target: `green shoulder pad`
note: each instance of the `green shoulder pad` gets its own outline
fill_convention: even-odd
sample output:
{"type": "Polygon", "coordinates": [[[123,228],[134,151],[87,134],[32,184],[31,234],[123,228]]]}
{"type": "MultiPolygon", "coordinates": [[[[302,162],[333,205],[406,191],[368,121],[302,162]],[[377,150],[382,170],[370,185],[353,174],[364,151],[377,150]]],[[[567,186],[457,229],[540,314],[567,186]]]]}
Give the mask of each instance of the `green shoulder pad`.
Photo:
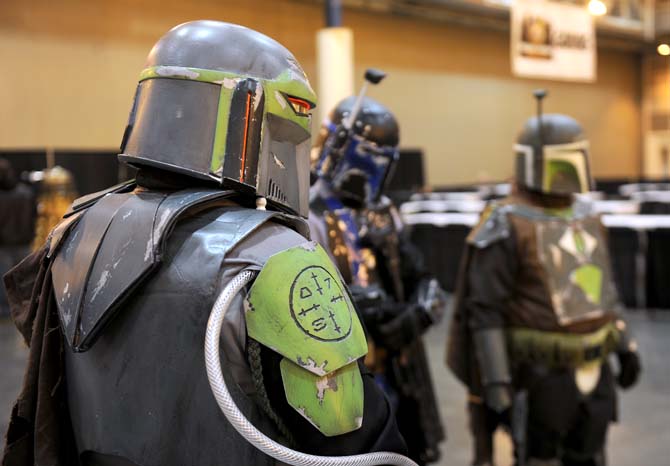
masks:
{"type": "Polygon", "coordinates": [[[271,256],[254,282],[245,300],[245,316],[249,336],[315,375],[324,376],[358,359],[367,353],[367,342],[356,312],[342,279],[326,252],[316,242],[307,242],[271,256]]]}
{"type": "Polygon", "coordinates": [[[322,433],[327,436],[340,435],[358,429],[362,424],[364,395],[362,378],[356,360],[367,353],[367,342],[355,309],[339,273],[322,247],[314,242],[308,242],[271,256],[254,282],[245,300],[245,312],[248,336],[284,356],[280,364],[283,384],[288,403],[322,433]]]}

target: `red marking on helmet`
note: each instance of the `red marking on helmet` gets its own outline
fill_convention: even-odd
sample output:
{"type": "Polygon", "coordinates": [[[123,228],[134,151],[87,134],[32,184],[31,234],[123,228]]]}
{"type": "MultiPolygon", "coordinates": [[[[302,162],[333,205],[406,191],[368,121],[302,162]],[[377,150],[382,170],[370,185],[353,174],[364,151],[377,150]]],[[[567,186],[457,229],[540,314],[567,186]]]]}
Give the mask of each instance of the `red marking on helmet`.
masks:
{"type": "Polygon", "coordinates": [[[308,101],[295,97],[290,96],[286,96],[290,103],[294,106],[294,110],[298,113],[306,113],[309,109],[313,109],[314,105],[308,101]],[[305,110],[305,112],[302,111],[303,107],[305,110]],[[295,108],[297,105],[298,109],[295,108]]]}

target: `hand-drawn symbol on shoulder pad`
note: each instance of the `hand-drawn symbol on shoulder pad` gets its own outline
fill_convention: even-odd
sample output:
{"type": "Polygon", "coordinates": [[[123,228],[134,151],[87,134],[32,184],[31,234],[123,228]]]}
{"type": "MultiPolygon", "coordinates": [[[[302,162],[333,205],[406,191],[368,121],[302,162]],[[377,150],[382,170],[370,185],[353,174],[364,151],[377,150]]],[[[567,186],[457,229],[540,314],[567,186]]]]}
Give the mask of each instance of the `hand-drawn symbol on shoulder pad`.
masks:
{"type": "Polygon", "coordinates": [[[322,341],[338,341],[347,337],[351,331],[352,323],[352,317],[349,303],[345,296],[346,291],[342,287],[338,279],[332,276],[329,271],[320,266],[314,265],[302,269],[295,278],[292,283],[290,291],[290,310],[293,320],[302,331],[312,338],[322,341]]]}

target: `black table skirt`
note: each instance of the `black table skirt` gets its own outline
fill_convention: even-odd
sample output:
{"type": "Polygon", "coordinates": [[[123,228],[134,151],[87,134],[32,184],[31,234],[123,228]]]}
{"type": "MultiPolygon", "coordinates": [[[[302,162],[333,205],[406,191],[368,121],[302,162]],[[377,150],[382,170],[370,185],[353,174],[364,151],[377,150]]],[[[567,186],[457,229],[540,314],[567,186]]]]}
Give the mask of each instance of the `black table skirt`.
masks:
{"type": "MultiPolygon", "coordinates": [[[[608,228],[609,236],[609,244],[614,278],[622,301],[626,307],[633,308],[638,307],[641,297],[636,284],[640,274],[646,274],[643,284],[642,294],[646,290],[647,308],[670,309],[670,230],[652,230],[647,233],[648,253],[644,255],[641,266],[638,257],[640,239],[637,231],[629,228],[608,228]]],[[[428,224],[416,224],[411,226],[411,238],[424,255],[426,266],[438,279],[446,291],[453,292],[455,286],[461,258],[470,228],[464,225],[437,226],[428,224]]]]}

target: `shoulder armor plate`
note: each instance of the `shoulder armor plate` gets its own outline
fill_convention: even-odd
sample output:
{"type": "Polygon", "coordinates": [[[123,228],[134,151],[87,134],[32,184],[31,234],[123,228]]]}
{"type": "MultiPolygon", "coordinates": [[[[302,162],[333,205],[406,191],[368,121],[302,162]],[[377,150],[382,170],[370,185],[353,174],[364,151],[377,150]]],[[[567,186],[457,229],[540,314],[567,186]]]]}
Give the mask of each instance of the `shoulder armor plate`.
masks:
{"type": "Polygon", "coordinates": [[[74,212],[63,218],[52,230],[47,239],[47,258],[51,258],[53,254],[57,252],[61,242],[67,235],[72,228],[76,225],[80,218],[82,211],[74,212]]]}
{"type": "Polygon", "coordinates": [[[347,289],[338,272],[321,246],[313,242],[307,242],[271,256],[256,279],[245,300],[247,330],[250,337],[284,356],[281,366],[284,386],[289,403],[325,435],[339,435],[356,429],[361,426],[363,389],[357,359],[367,354],[367,341],[347,289]]]}
{"type": "Polygon", "coordinates": [[[135,180],[130,180],[101,191],[81,197],[75,200],[63,217],[60,223],[56,225],[47,238],[47,257],[50,258],[56,253],[61,242],[78,222],[82,213],[89,207],[106,195],[113,193],[122,193],[132,191],[136,186],[135,180]]]}
{"type": "Polygon", "coordinates": [[[76,199],[64,216],[67,217],[92,205],[106,195],[114,193],[123,193],[131,191],[137,186],[135,180],[130,180],[100,191],[89,194],[76,199]]]}
{"type": "MultiPolygon", "coordinates": [[[[160,192],[108,193],[93,204],[76,212],[76,224],[64,223],[68,230],[67,235],[63,234],[60,246],[53,261],[52,272],[52,281],[62,327],[67,341],[75,351],[84,351],[92,345],[107,321],[114,315],[124,301],[150,274],[161,261],[167,239],[176,223],[183,214],[192,208],[233,195],[232,191],[188,189],[169,194],[160,192]]],[[[240,210],[233,210],[237,238],[264,221],[255,217],[268,218],[276,214],[271,212],[255,215],[247,222],[238,216],[240,210]]]]}
{"type": "Polygon", "coordinates": [[[497,204],[489,204],[482,214],[481,218],[478,224],[469,235],[467,239],[468,243],[478,248],[486,248],[491,244],[505,238],[509,237],[511,228],[507,216],[510,210],[510,206],[497,204]]]}

